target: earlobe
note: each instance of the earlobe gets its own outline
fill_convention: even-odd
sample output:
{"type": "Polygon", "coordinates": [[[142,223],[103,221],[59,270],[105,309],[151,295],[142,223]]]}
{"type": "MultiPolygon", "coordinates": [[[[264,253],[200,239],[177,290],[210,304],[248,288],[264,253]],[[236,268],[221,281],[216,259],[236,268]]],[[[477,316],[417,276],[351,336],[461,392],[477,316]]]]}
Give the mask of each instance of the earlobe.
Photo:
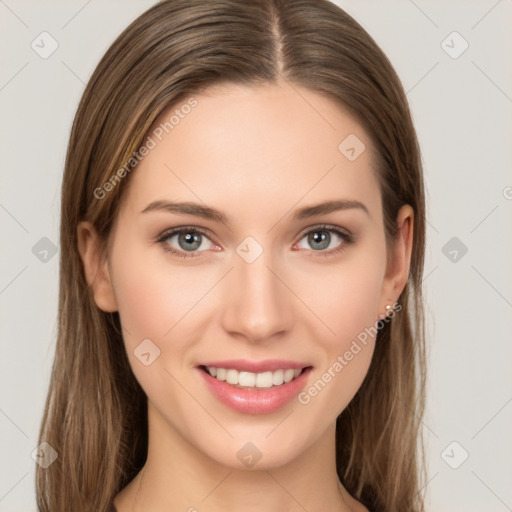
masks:
{"type": "Polygon", "coordinates": [[[107,259],[103,257],[103,243],[93,225],[87,221],[83,221],[78,224],[77,230],[78,250],[81,257],[84,270],[84,274],[88,284],[92,289],[96,305],[102,310],[106,312],[113,312],[118,310],[117,302],[115,296],[113,288],[107,259]]]}
{"type": "Polygon", "coordinates": [[[382,288],[381,299],[381,311],[388,304],[396,302],[406,285],[408,280],[412,251],[413,239],[414,211],[410,205],[403,205],[399,211],[396,222],[397,224],[397,233],[394,241],[391,247],[391,251],[382,288]]]}

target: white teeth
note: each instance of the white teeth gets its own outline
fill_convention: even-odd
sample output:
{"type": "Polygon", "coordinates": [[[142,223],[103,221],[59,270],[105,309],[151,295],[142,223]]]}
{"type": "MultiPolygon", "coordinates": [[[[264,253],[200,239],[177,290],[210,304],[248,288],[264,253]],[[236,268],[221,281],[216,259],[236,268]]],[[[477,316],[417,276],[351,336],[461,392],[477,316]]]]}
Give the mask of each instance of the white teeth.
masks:
{"type": "Polygon", "coordinates": [[[226,373],[226,381],[227,383],[236,385],[238,382],[239,372],[233,369],[228,369],[226,373]]]}
{"type": "Polygon", "coordinates": [[[292,369],[287,369],[284,373],[284,382],[286,383],[290,381],[294,378],[294,370],[292,369]]]}
{"type": "Polygon", "coordinates": [[[255,386],[256,382],[256,375],[253,373],[242,371],[243,372],[239,372],[238,380],[238,384],[242,386],[253,387],[255,386]]]}
{"type": "Polygon", "coordinates": [[[284,370],[278,370],[275,372],[273,372],[272,377],[272,381],[273,385],[279,385],[283,384],[284,380],[284,370]]]}
{"type": "Polygon", "coordinates": [[[272,387],[273,383],[272,374],[271,370],[266,372],[256,374],[256,387],[263,388],[268,388],[272,387]]]}
{"type": "Polygon", "coordinates": [[[273,386],[278,386],[289,382],[301,374],[302,369],[280,369],[274,372],[268,371],[260,373],[256,373],[244,371],[238,371],[234,369],[217,368],[208,366],[206,369],[211,376],[235,386],[259,388],[269,388],[273,386]]]}

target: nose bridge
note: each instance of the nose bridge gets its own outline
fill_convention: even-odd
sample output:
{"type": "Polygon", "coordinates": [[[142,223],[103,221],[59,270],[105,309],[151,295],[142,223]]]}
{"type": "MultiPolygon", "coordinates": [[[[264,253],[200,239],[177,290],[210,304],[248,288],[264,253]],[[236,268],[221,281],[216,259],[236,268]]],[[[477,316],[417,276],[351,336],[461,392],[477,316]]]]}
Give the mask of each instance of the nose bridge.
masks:
{"type": "Polygon", "coordinates": [[[246,245],[242,242],[234,255],[235,261],[234,267],[227,285],[227,297],[223,314],[224,328],[228,331],[242,334],[251,341],[263,340],[290,328],[292,318],[291,303],[288,291],[276,276],[280,273],[275,269],[277,262],[272,260],[272,251],[257,247],[250,239],[246,245]]]}

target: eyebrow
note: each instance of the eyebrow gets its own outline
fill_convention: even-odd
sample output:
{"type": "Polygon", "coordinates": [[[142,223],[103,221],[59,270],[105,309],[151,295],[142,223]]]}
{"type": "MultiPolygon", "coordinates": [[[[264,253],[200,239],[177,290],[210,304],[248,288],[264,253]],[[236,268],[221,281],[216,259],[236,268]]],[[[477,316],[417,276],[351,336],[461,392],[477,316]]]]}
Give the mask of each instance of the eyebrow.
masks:
{"type": "MultiPolygon", "coordinates": [[[[172,202],[161,200],[156,200],[147,205],[140,213],[148,213],[154,211],[168,211],[172,213],[193,215],[218,222],[227,223],[227,216],[219,210],[193,202],[172,202]]],[[[301,220],[319,215],[326,214],[341,210],[359,209],[370,215],[368,208],[362,202],[354,200],[333,200],[301,208],[296,211],[293,216],[293,220],[301,220]]]]}

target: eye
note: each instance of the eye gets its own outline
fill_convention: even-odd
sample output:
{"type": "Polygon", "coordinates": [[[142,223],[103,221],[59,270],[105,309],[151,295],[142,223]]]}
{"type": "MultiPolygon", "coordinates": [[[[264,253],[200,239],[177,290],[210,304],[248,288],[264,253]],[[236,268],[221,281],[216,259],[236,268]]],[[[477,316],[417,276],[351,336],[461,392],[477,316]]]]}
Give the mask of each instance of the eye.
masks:
{"type": "MultiPolygon", "coordinates": [[[[212,242],[203,230],[195,227],[185,227],[187,226],[168,230],[163,233],[157,238],[157,242],[162,244],[164,250],[182,258],[188,258],[199,257],[201,252],[209,250],[221,250],[219,246],[212,242]]],[[[343,251],[348,245],[354,242],[355,236],[330,226],[323,225],[315,228],[305,233],[294,247],[301,249],[310,249],[313,253],[317,253],[326,256],[343,251]],[[304,242],[310,247],[304,246],[304,242]]]]}
{"type": "Polygon", "coordinates": [[[319,226],[307,232],[295,246],[301,249],[312,249],[313,252],[319,252],[326,256],[344,250],[346,246],[354,242],[355,237],[336,228],[328,226],[319,226]],[[326,249],[332,249],[327,251],[326,249]]]}
{"type": "Polygon", "coordinates": [[[183,227],[165,231],[156,241],[161,243],[165,251],[169,252],[183,258],[195,257],[197,252],[203,252],[213,247],[218,248],[206,235],[203,231],[193,227],[183,227]]]}

